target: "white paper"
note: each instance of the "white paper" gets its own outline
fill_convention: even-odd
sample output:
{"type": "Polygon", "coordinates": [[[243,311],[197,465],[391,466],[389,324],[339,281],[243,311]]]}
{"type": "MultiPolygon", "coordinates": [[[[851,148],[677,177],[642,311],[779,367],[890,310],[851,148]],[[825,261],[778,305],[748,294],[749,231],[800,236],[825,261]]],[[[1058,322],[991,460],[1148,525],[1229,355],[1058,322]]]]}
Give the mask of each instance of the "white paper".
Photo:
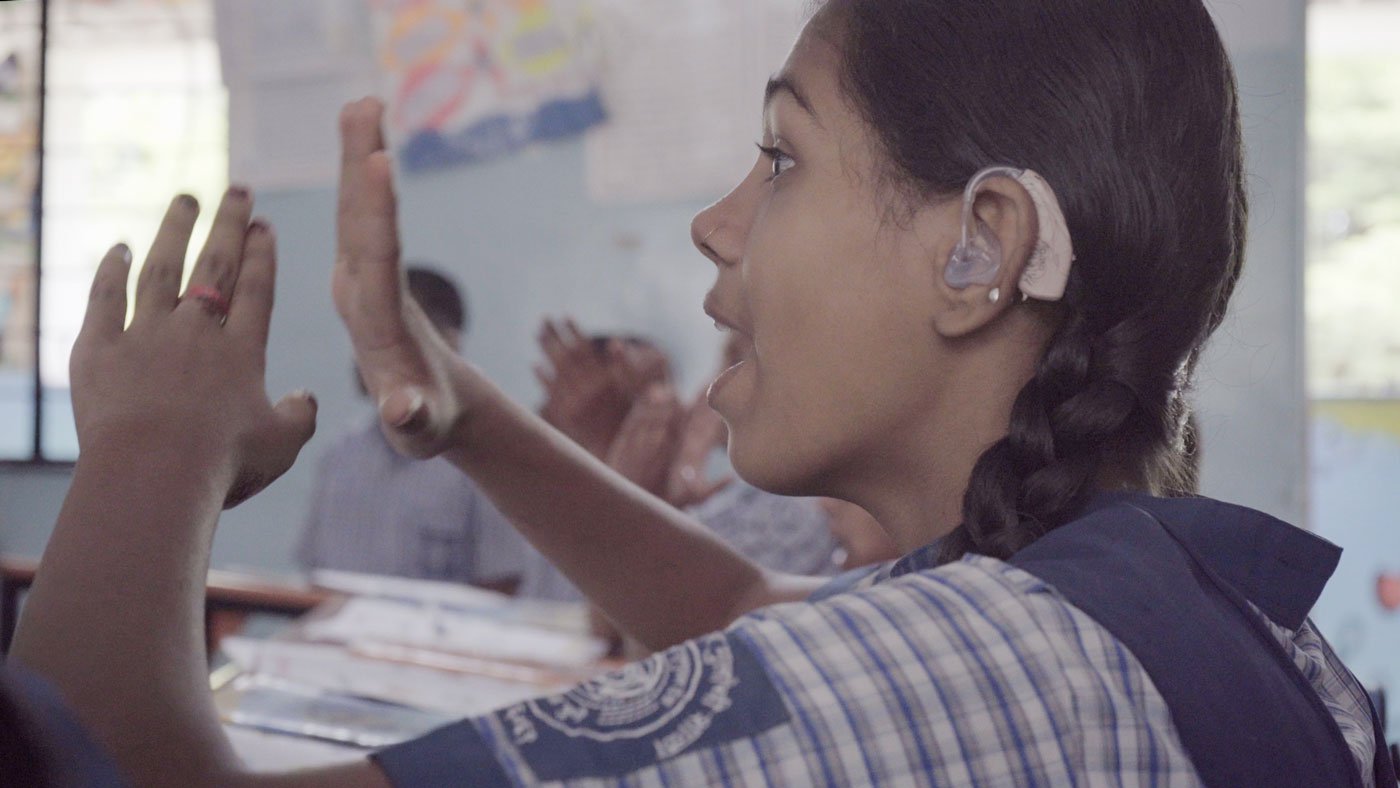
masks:
{"type": "Polygon", "coordinates": [[[311,572],[310,577],[314,585],[354,596],[409,600],[421,603],[469,608],[498,609],[511,603],[511,598],[501,593],[456,583],[333,570],[318,569],[311,572]]]}
{"type": "Polygon", "coordinates": [[[599,200],[633,201],[711,198],[729,191],[752,165],[756,154],[753,143],[760,138],[762,94],[767,79],[778,69],[799,32],[806,3],[796,0],[612,0],[601,9],[605,53],[603,93],[610,121],[590,134],[587,145],[587,179],[591,196],[599,200]]]}
{"type": "Polygon", "coordinates": [[[366,751],[358,748],[341,746],[299,737],[275,734],[234,725],[225,725],[224,729],[236,753],[247,767],[256,772],[280,772],[329,766],[359,761],[366,757],[366,751]]]}
{"type": "Polygon", "coordinates": [[[344,0],[216,0],[215,15],[226,84],[233,86],[254,82],[272,82],[313,77],[333,78],[364,69],[368,60],[368,25],[363,21],[367,11],[363,3],[344,0]]]}
{"type": "Polygon", "coordinates": [[[311,582],[316,586],[358,597],[371,597],[475,612],[503,621],[582,636],[590,635],[587,603],[512,598],[498,592],[456,583],[332,570],[315,570],[310,573],[311,582]]]}
{"type": "Polygon", "coordinates": [[[265,191],[326,187],[334,185],[338,173],[337,116],[343,103],[375,92],[378,86],[366,9],[347,0],[216,0],[216,26],[224,80],[229,89],[229,179],[265,191]]]}
{"type": "Polygon", "coordinates": [[[355,598],[348,601],[330,618],[308,622],[303,628],[305,638],[340,643],[374,642],[410,646],[486,658],[568,669],[579,669],[595,663],[606,654],[606,644],[600,639],[544,629],[523,624],[489,618],[469,611],[457,611],[441,606],[425,606],[374,598],[355,598]]]}
{"type": "Polygon", "coordinates": [[[562,684],[542,685],[392,662],[360,656],[341,646],[227,637],[221,645],[223,652],[246,673],[269,677],[328,692],[373,699],[461,717],[477,715],[566,686],[562,684]]]}

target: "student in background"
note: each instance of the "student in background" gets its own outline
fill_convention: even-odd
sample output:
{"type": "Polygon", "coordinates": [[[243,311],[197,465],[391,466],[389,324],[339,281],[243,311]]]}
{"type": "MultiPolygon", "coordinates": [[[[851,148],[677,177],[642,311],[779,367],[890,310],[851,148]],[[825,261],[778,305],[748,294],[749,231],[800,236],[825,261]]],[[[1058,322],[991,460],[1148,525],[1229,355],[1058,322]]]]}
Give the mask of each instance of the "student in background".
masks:
{"type": "MultiPolygon", "coordinates": [[[[296,555],[306,569],[330,569],[464,583],[513,594],[518,586],[528,546],[504,517],[470,479],[441,457],[418,461],[398,454],[386,440],[376,415],[367,415],[364,425],[336,441],[320,459],[307,519],[296,555]]],[[[470,321],[467,304],[458,288],[446,276],[425,266],[410,266],[405,273],[409,292],[443,341],[455,352],[459,352],[470,321]]],[[[355,373],[357,388],[367,396],[358,367],[355,373]]]]}

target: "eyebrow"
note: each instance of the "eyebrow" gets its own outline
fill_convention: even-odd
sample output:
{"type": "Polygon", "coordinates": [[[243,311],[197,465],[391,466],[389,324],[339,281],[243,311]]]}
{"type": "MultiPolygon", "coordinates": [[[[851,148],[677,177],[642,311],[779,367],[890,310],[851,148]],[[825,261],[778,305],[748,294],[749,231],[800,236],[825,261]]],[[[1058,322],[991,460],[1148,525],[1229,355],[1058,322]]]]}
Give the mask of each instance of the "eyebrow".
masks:
{"type": "Polygon", "coordinates": [[[815,120],[817,120],[817,115],[802,89],[790,78],[782,75],[776,75],[768,80],[764,95],[764,104],[765,110],[772,102],[778,93],[785,92],[792,96],[801,108],[815,120]]]}

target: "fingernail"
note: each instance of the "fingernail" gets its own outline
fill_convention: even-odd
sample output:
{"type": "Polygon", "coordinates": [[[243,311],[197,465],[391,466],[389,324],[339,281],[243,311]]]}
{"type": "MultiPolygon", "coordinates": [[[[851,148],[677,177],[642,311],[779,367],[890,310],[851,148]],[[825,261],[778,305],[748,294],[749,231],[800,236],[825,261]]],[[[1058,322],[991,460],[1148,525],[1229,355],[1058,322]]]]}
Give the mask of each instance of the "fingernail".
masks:
{"type": "Polygon", "coordinates": [[[304,399],[309,402],[314,409],[318,409],[318,402],[314,393],[307,389],[299,389],[293,392],[293,396],[304,399]]]}
{"type": "Polygon", "coordinates": [[[250,192],[245,186],[239,185],[230,185],[227,191],[228,196],[242,200],[246,200],[250,198],[250,192]]]}
{"type": "Polygon", "coordinates": [[[199,204],[196,198],[188,194],[181,194],[176,197],[176,202],[185,208],[192,210],[198,210],[199,204]]]}
{"type": "MultiPolygon", "coordinates": [[[[390,426],[397,427],[402,427],[410,423],[420,412],[424,406],[424,399],[422,393],[413,389],[410,393],[410,399],[407,407],[403,415],[393,422],[390,426]]],[[[381,412],[390,397],[388,396],[382,399],[380,404],[381,412]]]]}
{"type": "Polygon", "coordinates": [[[249,233],[271,233],[272,229],[271,225],[266,219],[259,217],[254,219],[250,222],[249,229],[249,233]]]}
{"type": "Polygon", "coordinates": [[[132,260],[132,253],[128,245],[124,243],[117,243],[113,250],[119,255],[124,264],[130,264],[132,260]]]}

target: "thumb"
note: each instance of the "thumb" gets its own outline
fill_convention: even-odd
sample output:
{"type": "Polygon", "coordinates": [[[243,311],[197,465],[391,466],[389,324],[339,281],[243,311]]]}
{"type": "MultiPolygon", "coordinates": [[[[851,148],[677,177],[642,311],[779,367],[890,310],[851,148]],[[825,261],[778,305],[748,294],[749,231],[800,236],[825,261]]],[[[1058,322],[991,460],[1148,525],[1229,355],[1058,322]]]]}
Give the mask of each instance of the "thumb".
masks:
{"type": "Polygon", "coordinates": [[[310,392],[302,390],[285,396],[274,405],[271,425],[257,434],[233,483],[225,498],[224,509],[232,508],[255,495],[278,478],[290,468],[302,448],[314,433],[317,408],[315,397],[310,392]]]}
{"type": "Polygon", "coordinates": [[[380,398],[379,414],[384,425],[397,431],[408,433],[416,432],[426,425],[428,413],[427,402],[421,389],[413,386],[404,386],[391,390],[380,398]]]}
{"type": "Polygon", "coordinates": [[[318,404],[314,394],[306,390],[298,390],[283,397],[273,407],[277,427],[275,440],[277,444],[273,449],[280,456],[287,456],[288,460],[286,464],[288,468],[302,447],[308,442],[315,433],[318,404]]]}
{"type": "Polygon", "coordinates": [[[422,459],[434,456],[443,450],[442,442],[450,427],[448,414],[453,410],[451,402],[442,402],[435,396],[431,399],[423,389],[412,385],[406,385],[389,391],[380,401],[379,412],[382,430],[400,453],[422,459]]]}

